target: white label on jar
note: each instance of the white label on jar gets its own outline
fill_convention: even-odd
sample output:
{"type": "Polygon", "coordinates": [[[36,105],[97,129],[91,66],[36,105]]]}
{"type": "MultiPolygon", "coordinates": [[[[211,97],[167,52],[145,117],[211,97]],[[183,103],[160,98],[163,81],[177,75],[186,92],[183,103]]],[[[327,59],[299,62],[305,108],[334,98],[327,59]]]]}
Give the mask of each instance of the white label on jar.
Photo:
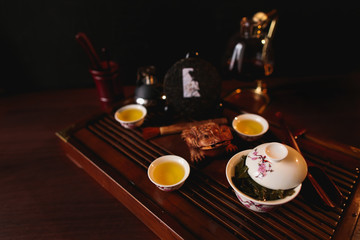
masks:
{"type": "Polygon", "coordinates": [[[194,80],[192,73],[194,72],[194,69],[192,68],[183,68],[182,70],[183,88],[183,97],[186,98],[196,97],[200,97],[200,95],[199,90],[200,90],[199,86],[199,82],[194,80]]]}

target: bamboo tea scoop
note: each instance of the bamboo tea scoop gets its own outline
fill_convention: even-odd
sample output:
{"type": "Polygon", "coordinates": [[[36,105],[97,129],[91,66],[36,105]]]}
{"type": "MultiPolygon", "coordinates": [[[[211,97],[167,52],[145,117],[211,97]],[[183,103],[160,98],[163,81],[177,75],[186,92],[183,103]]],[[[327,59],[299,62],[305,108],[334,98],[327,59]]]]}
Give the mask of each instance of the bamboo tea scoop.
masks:
{"type": "MultiPolygon", "coordinates": [[[[333,208],[338,205],[342,204],[343,197],[340,191],[336,185],[326,173],[322,169],[311,162],[306,161],[308,166],[308,172],[307,177],[309,181],[312,185],[317,193],[321,198],[326,206],[333,208]]],[[[281,113],[277,111],[276,115],[279,120],[281,126],[285,131],[289,142],[301,155],[301,152],[295,138],[286,123],[281,113]]]]}

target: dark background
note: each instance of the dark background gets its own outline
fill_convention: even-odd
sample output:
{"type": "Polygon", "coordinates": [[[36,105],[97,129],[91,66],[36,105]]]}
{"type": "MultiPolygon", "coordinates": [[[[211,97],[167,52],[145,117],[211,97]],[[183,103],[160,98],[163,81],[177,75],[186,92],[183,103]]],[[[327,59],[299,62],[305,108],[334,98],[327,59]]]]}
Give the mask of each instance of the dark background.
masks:
{"type": "Polygon", "coordinates": [[[228,40],[239,28],[239,21],[244,16],[250,16],[256,12],[277,9],[279,14],[279,23],[275,37],[276,63],[274,76],[283,76],[332,75],[352,72],[360,69],[358,34],[360,10],[356,4],[345,1],[338,1],[334,3],[313,1],[288,1],[281,3],[274,1],[256,1],[224,0],[215,2],[202,0],[164,1],[126,0],[79,0],[49,1],[1,0],[0,5],[0,30],[1,64],[0,91],[5,92],[13,92],[46,89],[93,87],[94,84],[88,71],[89,62],[84,52],[75,40],[76,33],[84,32],[89,36],[98,52],[105,46],[110,52],[112,59],[118,62],[122,70],[121,77],[125,84],[134,84],[136,80],[136,71],[138,67],[151,64],[157,67],[160,80],[169,67],[183,57],[190,51],[198,51],[202,57],[219,67],[228,40]]]}

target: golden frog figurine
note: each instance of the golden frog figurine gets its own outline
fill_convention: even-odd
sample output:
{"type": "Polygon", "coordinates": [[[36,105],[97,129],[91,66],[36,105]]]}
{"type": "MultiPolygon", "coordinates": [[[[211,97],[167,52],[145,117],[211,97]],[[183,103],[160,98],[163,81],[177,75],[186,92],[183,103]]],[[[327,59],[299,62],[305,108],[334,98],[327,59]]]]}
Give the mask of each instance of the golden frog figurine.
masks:
{"type": "Polygon", "coordinates": [[[225,152],[232,152],[237,150],[237,147],[233,144],[231,142],[233,138],[231,131],[229,127],[225,125],[219,125],[213,122],[209,122],[198,126],[194,126],[188,129],[182,130],[181,136],[185,141],[190,150],[191,157],[191,161],[196,163],[201,161],[207,156],[211,157],[216,156],[225,152]]]}

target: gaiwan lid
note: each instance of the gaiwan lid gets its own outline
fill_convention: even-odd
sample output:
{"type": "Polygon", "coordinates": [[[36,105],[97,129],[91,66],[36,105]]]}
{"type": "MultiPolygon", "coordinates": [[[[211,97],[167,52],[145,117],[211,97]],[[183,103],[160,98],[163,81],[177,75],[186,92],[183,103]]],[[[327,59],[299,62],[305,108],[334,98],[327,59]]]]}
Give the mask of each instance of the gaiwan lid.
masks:
{"type": "Polygon", "coordinates": [[[280,189],[284,190],[296,187],[304,181],[308,171],[306,162],[302,155],[293,148],[283,144],[275,142],[261,144],[254,148],[247,156],[245,164],[248,168],[248,173],[253,180],[259,184],[267,188],[276,190],[280,189]]]}

